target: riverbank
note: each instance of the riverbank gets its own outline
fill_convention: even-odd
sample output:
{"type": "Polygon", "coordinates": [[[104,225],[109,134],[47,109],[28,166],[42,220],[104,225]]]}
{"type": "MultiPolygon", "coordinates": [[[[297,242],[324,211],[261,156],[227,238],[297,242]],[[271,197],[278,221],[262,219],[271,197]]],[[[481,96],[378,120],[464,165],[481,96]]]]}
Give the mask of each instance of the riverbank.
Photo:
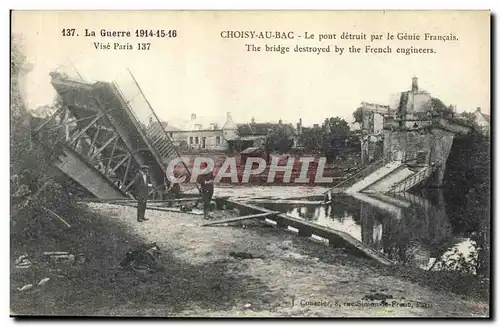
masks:
{"type": "Polygon", "coordinates": [[[89,204],[86,209],[72,217],[66,217],[71,228],[61,233],[54,232],[37,241],[12,248],[12,261],[26,252],[35,264],[42,251],[66,251],[83,254],[86,259],[85,263],[50,270],[34,264],[30,269],[18,269],[11,265],[11,312],[17,314],[86,315],[115,316],[218,316],[339,317],[429,317],[488,316],[488,306],[486,302],[463,298],[452,293],[434,290],[393,274],[385,267],[376,266],[373,262],[347,254],[341,249],[328,247],[277,229],[256,226],[220,227],[198,227],[202,220],[200,216],[178,213],[148,211],[149,222],[137,224],[135,208],[104,204],[89,204]],[[139,275],[117,268],[127,250],[144,242],[157,242],[163,253],[161,259],[165,272],[151,275],[139,275]],[[51,278],[46,284],[24,292],[16,289],[27,283],[34,283],[43,278],[51,278]],[[245,253],[254,258],[245,259],[232,257],[230,253],[245,253]]]}

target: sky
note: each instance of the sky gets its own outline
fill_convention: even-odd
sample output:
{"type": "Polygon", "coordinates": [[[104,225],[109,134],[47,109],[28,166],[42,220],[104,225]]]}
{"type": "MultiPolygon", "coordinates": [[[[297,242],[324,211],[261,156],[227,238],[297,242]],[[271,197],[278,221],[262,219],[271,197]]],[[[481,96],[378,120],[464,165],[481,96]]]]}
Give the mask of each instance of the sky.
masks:
{"type": "Polygon", "coordinates": [[[448,104],[456,105],[458,111],[471,111],[480,106],[485,114],[490,112],[490,32],[488,12],[219,12],[31,12],[13,13],[12,33],[21,39],[27,59],[33,66],[23,85],[23,94],[30,109],[53,103],[55,92],[50,83],[49,72],[62,65],[62,70],[74,66],[85,79],[130,82],[126,69],[132,71],[152,106],[163,121],[176,122],[189,119],[191,113],[221,121],[229,111],[236,123],[248,122],[253,116],[257,122],[276,122],[280,119],[295,124],[301,117],[305,126],[323,122],[325,118],[338,116],[353,122],[352,113],[363,101],[382,104],[387,104],[392,94],[410,89],[412,76],[417,76],[421,87],[448,104]],[[103,38],[99,36],[100,29],[133,31],[137,28],[177,30],[177,38],[151,38],[150,51],[128,50],[95,50],[94,42],[130,44],[134,46],[145,39],[129,38],[103,38]],[[318,40],[319,34],[336,34],[338,38],[343,32],[387,35],[393,33],[448,35],[452,33],[458,37],[457,42],[427,41],[394,41],[318,40]],[[340,47],[347,48],[352,45],[363,49],[368,44],[374,47],[392,46],[393,54],[378,54],[294,53],[293,46],[340,47]],[[220,36],[222,31],[294,31],[294,40],[227,39],[220,36]],[[285,54],[270,52],[247,52],[245,43],[263,47],[277,45],[290,46],[292,52],[285,54]],[[410,47],[435,48],[436,53],[431,55],[418,54],[406,55],[394,53],[397,47],[410,47]],[[75,28],[78,36],[61,36],[63,28],[75,28]],[[84,37],[85,29],[94,30],[98,37],[84,37]],[[314,40],[304,40],[304,32],[316,35],[314,40]]]}

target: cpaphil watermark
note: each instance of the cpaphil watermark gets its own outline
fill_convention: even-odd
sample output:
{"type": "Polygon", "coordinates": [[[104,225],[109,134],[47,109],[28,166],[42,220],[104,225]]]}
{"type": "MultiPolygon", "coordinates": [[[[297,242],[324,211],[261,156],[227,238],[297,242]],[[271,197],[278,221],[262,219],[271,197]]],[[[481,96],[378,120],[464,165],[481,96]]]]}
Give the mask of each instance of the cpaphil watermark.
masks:
{"type": "MultiPolygon", "coordinates": [[[[223,179],[228,179],[233,183],[249,183],[251,176],[259,175],[263,173],[267,170],[267,183],[274,183],[277,177],[277,173],[282,173],[281,183],[303,183],[328,184],[333,182],[333,177],[325,177],[325,172],[328,160],[324,157],[317,158],[309,156],[301,157],[289,157],[284,164],[280,163],[280,157],[272,156],[269,164],[263,158],[257,157],[250,157],[246,159],[244,164],[238,164],[235,157],[227,157],[215,174],[214,182],[217,183],[223,179]]],[[[188,176],[175,176],[176,167],[180,164],[190,165],[189,159],[179,157],[170,161],[166,170],[166,176],[171,183],[184,183],[186,182],[195,183],[200,175],[206,174],[211,172],[214,173],[215,163],[213,159],[209,157],[198,157],[194,158],[191,175],[188,181],[188,176]]]]}

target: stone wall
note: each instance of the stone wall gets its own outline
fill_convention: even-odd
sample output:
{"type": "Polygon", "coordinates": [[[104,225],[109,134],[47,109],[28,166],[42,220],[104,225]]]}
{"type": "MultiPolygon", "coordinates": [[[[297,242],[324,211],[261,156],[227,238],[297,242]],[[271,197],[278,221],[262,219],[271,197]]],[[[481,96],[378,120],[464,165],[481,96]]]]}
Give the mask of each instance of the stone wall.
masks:
{"type": "Polygon", "coordinates": [[[430,155],[433,139],[431,134],[423,134],[418,131],[392,131],[384,130],[384,156],[392,156],[396,161],[397,153],[400,152],[400,158],[405,161],[416,159],[419,152],[427,152],[425,164],[430,164],[430,155]]]}
{"type": "Polygon", "coordinates": [[[430,186],[441,186],[448,157],[453,143],[454,133],[438,128],[434,128],[429,132],[424,132],[424,130],[404,131],[396,131],[384,130],[384,156],[391,156],[396,160],[396,152],[401,152],[402,160],[417,163],[417,157],[426,158],[423,160],[419,160],[417,164],[425,164],[429,165],[434,164],[437,168],[435,174],[431,177],[430,186]]]}
{"type": "Polygon", "coordinates": [[[447,160],[449,156],[453,142],[454,137],[454,133],[440,129],[433,129],[432,133],[434,141],[433,145],[434,145],[431,159],[436,165],[438,167],[436,172],[433,177],[430,181],[430,186],[441,186],[443,179],[447,160]]]}
{"type": "Polygon", "coordinates": [[[191,149],[196,149],[217,150],[224,151],[228,149],[228,144],[226,139],[225,139],[223,130],[201,130],[197,131],[179,131],[173,133],[173,141],[176,146],[181,146],[182,143],[191,149]],[[203,137],[205,139],[205,143],[203,147],[203,137]]]}

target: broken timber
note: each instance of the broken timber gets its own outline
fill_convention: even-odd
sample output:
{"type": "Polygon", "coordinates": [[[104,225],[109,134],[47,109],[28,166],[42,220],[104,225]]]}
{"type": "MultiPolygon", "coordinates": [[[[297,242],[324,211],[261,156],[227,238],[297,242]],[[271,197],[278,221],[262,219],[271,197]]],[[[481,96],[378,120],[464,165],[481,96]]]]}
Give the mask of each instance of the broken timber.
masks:
{"type": "MultiPolygon", "coordinates": [[[[88,198],[82,198],[84,199],[79,199],[80,202],[86,202],[107,203],[114,204],[129,203],[134,204],[132,203],[137,203],[137,200],[131,199],[119,199],[121,198],[114,199],[110,199],[88,198]]],[[[181,202],[198,201],[202,199],[200,196],[191,196],[187,197],[183,197],[167,199],[159,200],[152,200],[148,199],[148,203],[158,203],[158,204],[174,202],[181,202]]]]}
{"type": "MultiPolygon", "coordinates": [[[[251,204],[238,202],[234,200],[229,199],[225,201],[230,205],[239,209],[240,213],[245,212],[253,212],[254,218],[260,212],[264,222],[271,224],[278,228],[283,228],[288,229],[289,226],[298,230],[298,236],[307,237],[315,235],[328,240],[330,246],[344,247],[350,252],[367,257],[385,265],[395,264],[379,252],[348,234],[344,232],[310,222],[303,219],[292,217],[282,213],[278,214],[274,211],[251,204]],[[266,218],[267,215],[272,215],[272,218],[266,218]],[[268,222],[266,220],[274,221],[274,223],[268,222]]],[[[250,219],[248,216],[238,218],[250,219]]]]}
{"type": "MultiPolygon", "coordinates": [[[[167,207],[163,207],[153,206],[147,205],[146,208],[147,210],[151,210],[167,212],[174,212],[190,214],[199,215],[203,215],[203,212],[199,210],[196,210],[184,211],[179,208],[167,207]]],[[[127,203],[110,203],[112,204],[125,206],[137,208],[137,204],[127,203]]]]}
{"type": "Polygon", "coordinates": [[[203,226],[210,226],[220,224],[235,222],[252,219],[259,218],[265,218],[270,216],[274,216],[280,213],[276,211],[272,211],[270,212],[266,212],[258,214],[247,215],[245,216],[235,217],[224,219],[208,222],[200,225],[203,226]]]}

